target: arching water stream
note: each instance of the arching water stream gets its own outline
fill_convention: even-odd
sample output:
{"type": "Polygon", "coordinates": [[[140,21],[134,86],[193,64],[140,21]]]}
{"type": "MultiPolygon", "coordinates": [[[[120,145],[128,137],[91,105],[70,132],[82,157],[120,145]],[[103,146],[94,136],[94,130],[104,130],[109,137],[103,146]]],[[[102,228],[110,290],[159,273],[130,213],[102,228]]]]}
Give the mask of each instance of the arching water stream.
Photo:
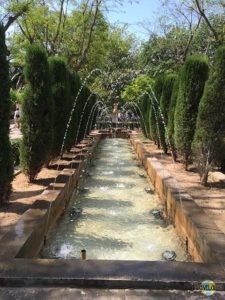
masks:
{"type": "Polygon", "coordinates": [[[87,259],[132,260],[162,260],[162,252],[169,250],[175,251],[177,255],[177,260],[184,261],[188,259],[183,246],[172,225],[167,225],[162,219],[154,217],[150,210],[157,208],[161,209],[160,203],[156,195],[151,192],[147,193],[144,189],[149,187],[149,183],[144,176],[144,170],[139,166],[128,140],[118,139],[107,139],[100,142],[93,167],[89,167],[89,175],[86,180],[84,190],[74,197],[68,210],[58,223],[52,230],[42,251],[41,256],[47,258],[80,258],[80,251],[85,248],[87,252],[87,259]]]}

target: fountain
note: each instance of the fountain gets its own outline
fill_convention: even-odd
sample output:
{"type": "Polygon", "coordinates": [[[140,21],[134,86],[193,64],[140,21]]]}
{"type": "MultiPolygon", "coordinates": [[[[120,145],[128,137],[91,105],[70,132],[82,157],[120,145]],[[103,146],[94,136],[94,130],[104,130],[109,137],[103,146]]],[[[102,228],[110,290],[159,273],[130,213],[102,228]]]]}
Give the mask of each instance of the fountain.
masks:
{"type": "Polygon", "coordinates": [[[139,177],[140,170],[136,162],[131,159],[136,155],[131,153],[131,147],[129,143],[126,139],[103,139],[99,145],[100,154],[97,154],[95,166],[89,168],[89,172],[92,176],[86,177],[85,192],[78,193],[71,201],[70,207],[58,223],[58,225],[50,231],[46,244],[42,251],[42,257],[49,258],[53,257],[64,258],[75,258],[79,259],[81,249],[86,249],[89,259],[150,260],[163,260],[162,253],[170,249],[176,253],[178,260],[187,260],[185,250],[180,247],[179,239],[176,235],[173,226],[165,226],[163,221],[157,219],[152,213],[152,217],[148,212],[158,207],[158,211],[160,211],[160,206],[157,198],[154,194],[145,192],[147,181],[144,171],[139,177]],[[172,238],[167,239],[168,233],[172,238]]]}
{"type": "MultiPolygon", "coordinates": [[[[98,109],[100,114],[100,122],[102,123],[103,114],[104,112],[107,118],[107,114],[105,112],[107,109],[101,101],[97,101],[93,106],[90,113],[88,117],[88,121],[86,125],[84,138],[88,129],[88,125],[90,121],[90,128],[91,128],[96,109],[98,109]]],[[[119,122],[119,114],[118,103],[114,103],[112,114],[110,117],[110,120],[107,120],[107,123],[112,130],[113,134],[112,138],[117,136],[115,135],[119,122]]],[[[74,205],[70,211],[69,217],[75,217],[76,220],[83,216],[84,207],[80,206],[83,203],[80,201],[78,206],[74,205]]],[[[68,123],[67,128],[65,133],[61,150],[61,155],[62,157],[64,145],[69,127],[72,119],[72,115],[75,108],[77,100],[87,78],[82,85],[75,99],[74,103],[68,123]]],[[[92,92],[86,100],[80,118],[78,127],[75,141],[75,145],[77,144],[79,131],[83,118],[85,110],[93,94],[92,92]]],[[[147,133],[147,129],[145,125],[144,118],[142,114],[141,110],[137,103],[129,102],[124,105],[123,109],[125,109],[127,105],[131,105],[138,111],[140,115],[144,124],[146,133],[147,133]]],[[[79,195],[76,195],[76,197],[85,197],[85,188],[79,187],[77,191],[80,191],[79,195]]],[[[123,189],[127,186],[123,183],[118,183],[114,186],[118,189],[123,189]]],[[[139,173],[138,175],[140,179],[145,180],[146,176],[144,173],[139,173]]],[[[84,175],[88,176],[88,172],[84,171],[80,177],[83,183],[84,175]]],[[[51,203],[50,203],[47,220],[47,225],[48,225],[51,208],[51,203]]],[[[114,178],[114,172],[108,171],[104,174],[112,174],[112,178],[114,178]]],[[[142,189],[147,193],[145,194],[150,194],[147,189],[143,187],[142,189]]],[[[91,189],[88,187],[86,187],[89,196],[91,189]]],[[[95,71],[100,71],[97,69],[90,73],[88,77],[95,71]]],[[[66,250],[66,256],[68,257],[69,253],[66,250]]],[[[115,215],[115,212],[112,212],[112,215],[115,215]]],[[[91,181],[90,177],[87,181],[91,181]]],[[[99,190],[104,190],[103,187],[99,190]]],[[[45,243],[46,241],[46,234],[45,235],[45,243]]],[[[98,116],[97,118],[97,125],[98,123],[98,116]]],[[[47,226],[46,227],[46,232],[47,234],[47,226]]],[[[72,249],[71,247],[67,248],[68,249],[72,249]]],[[[128,185],[128,186],[130,190],[130,185],[128,185]]],[[[107,187],[107,192],[109,190],[107,187]]],[[[70,222],[72,221],[70,218],[70,222]]]]}

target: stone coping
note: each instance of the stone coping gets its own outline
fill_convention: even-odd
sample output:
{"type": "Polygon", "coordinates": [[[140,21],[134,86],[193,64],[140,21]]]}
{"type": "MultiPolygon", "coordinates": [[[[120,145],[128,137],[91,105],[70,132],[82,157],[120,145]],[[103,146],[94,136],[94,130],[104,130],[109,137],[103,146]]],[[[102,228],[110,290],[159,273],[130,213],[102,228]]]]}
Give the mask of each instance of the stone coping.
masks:
{"type": "MultiPolygon", "coordinates": [[[[206,300],[206,296],[199,290],[195,291],[166,290],[138,289],[128,289],[86,288],[60,287],[59,288],[55,287],[11,287],[7,288],[0,288],[0,300],[16,300],[20,299],[25,300],[53,300],[57,299],[70,300],[85,300],[89,299],[94,300],[152,300],[183,300],[187,299],[196,300],[206,300]]],[[[217,291],[209,299],[224,300],[225,298],[225,292],[217,291]]]]}
{"type": "Polygon", "coordinates": [[[0,261],[0,286],[18,286],[30,286],[34,287],[43,286],[54,286],[61,287],[66,286],[95,288],[147,288],[159,290],[171,289],[184,290],[199,290],[202,281],[207,280],[211,280],[215,282],[217,291],[225,291],[225,277],[224,266],[220,265],[195,263],[150,261],[128,261],[86,260],[86,261],[70,259],[13,259],[9,260],[0,261]]]}
{"type": "Polygon", "coordinates": [[[178,233],[183,239],[185,241],[187,250],[191,255],[194,261],[212,263],[225,263],[225,235],[201,208],[196,204],[191,196],[183,190],[182,186],[178,183],[156,158],[151,157],[151,153],[148,152],[145,147],[145,143],[141,142],[136,136],[131,137],[131,142],[140,160],[145,168],[148,175],[165,208],[166,215],[172,220],[178,233]]]}

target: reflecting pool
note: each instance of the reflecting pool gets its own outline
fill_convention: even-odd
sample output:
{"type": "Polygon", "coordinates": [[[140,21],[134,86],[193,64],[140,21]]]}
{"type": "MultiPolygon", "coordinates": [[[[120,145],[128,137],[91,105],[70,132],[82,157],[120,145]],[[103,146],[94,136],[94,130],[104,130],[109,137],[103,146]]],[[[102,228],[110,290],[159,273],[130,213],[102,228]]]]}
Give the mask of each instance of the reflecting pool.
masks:
{"type": "Polygon", "coordinates": [[[139,165],[129,141],[124,139],[105,139],[100,142],[93,161],[89,167],[86,176],[84,174],[85,180],[75,194],[67,211],[62,217],[51,231],[48,237],[46,244],[41,253],[41,257],[50,258],[80,258],[80,251],[85,248],[87,252],[87,259],[132,260],[163,260],[162,253],[167,250],[175,251],[177,256],[176,260],[183,261],[188,259],[181,241],[177,235],[173,226],[164,221],[159,215],[153,213],[155,209],[161,210],[162,208],[158,198],[149,187],[152,188],[146,176],[144,169],[139,165]]]}

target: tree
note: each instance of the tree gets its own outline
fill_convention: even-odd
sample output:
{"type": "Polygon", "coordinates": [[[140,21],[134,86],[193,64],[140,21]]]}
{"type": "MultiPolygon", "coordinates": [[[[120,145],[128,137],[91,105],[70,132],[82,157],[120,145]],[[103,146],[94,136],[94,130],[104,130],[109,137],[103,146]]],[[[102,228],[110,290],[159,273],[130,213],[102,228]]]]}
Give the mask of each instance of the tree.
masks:
{"type": "Polygon", "coordinates": [[[140,56],[140,65],[148,70],[148,76],[154,76],[168,72],[177,72],[183,64],[187,56],[198,54],[207,55],[211,61],[214,56],[215,52],[219,45],[223,44],[225,39],[224,28],[224,19],[225,15],[223,1],[219,0],[163,0],[161,1],[163,10],[160,5],[160,11],[158,20],[154,24],[154,28],[157,27],[157,32],[151,30],[151,27],[147,26],[147,28],[149,35],[149,40],[142,45],[140,56]],[[162,15],[161,11],[165,12],[162,15]]]}
{"type": "Polygon", "coordinates": [[[78,103],[77,103],[75,108],[74,109],[72,113],[72,111],[77,94],[81,86],[80,78],[78,74],[70,70],[68,73],[69,91],[69,113],[67,122],[68,122],[71,114],[72,114],[70,125],[68,129],[68,132],[66,140],[66,150],[69,151],[74,144],[76,139],[79,122],[79,118],[80,112],[78,108],[78,103]]]}
{"type": "Polygon", "coordinates": [[[183,156],[186,171],[187,170],[190,156],[191,154],[191,146],[193,139],[195,130],[197,114],[198,110],[199,102],[204,90],[205,82],[208,77],[208,66],[207,61],[205,57],[192,56],[188,57],[182,69],[180,77],[179,86],[179,92],[175,112],[175,128],[174,126],[175,134],[175,143],[179,153],[183,156]]]}
{"type": "Polygon", "coordinates": [[[179,89],[179,78],[180,77],[176,76],[174,81],[172,93],[169,107],[168,118],[167,131],[168,129],[168,137],[171,148],[171,150],[174,161],[176,161],[177,157],[175,145],[174,136],[174,117],[177,100],[179,89]]]}
{"type": "Polygon", "coordinates": [[[134,79],[144,73],[137,69],[137,56],[135,44],[135,39],[133,35],[127,32],[126,26],[118,27],[120,26],[114,26],[111,28],[109,28],[108,40],[107,45],[105,48],[106,52],[104,62],[101,67],[104,69],[104,73],[96,77],[95,80],[91,86],[91,89],[96,91],[101,97],[105,99],[106,104],[112,107],[113,103],[117,102],[123,101],[123,97],[121,92],[129,85],[134,81],[134,79]]]}
{"type": "Polygon", "coordinates": [[[21,128],[23,135],[21,147],[21,163],[23,171],[28,178],[29,182],[32,182],[45,163],[49,161],[50,157],[50,152],[52,144],[52,116],[53,106],[51,94],[51,90],[49,68],[46,52],[40,46],[33,44],[27,48],[25,68],[25,73],[26,85],[23,104],[22,107],[23,114],[22,115],[22,124],[21,128]]]}
{"type": "Polygon", "coordinates": [[[7,58],[7,50],[5,42],[5,32],[4,28],[2,24],[0,24],[0,66],[1,64],[0,73],[0,83],[1,81],[0,90],[0,204],[6,202],[9,198],[11,190],[11,182],[13,178],[13,165],[11,153],[11,148],[9,138],[9,133],[10,111],[10,100],[9,93],[10,89],[9,74],[9,68],[7,58]]]}
{"type": "Polygon", "coordinates": [[[168,149],[168,144],[169,142],[167,129],[168,121],[168,114],[169,112],[168,107],[170,107],[171,95],[172,95],[173,87],[176,76],[174,74],[170,74],[165,76],[160,101],[160,106],[162,115],[161,117],[160,124],[159,129],[160,127],[160,137],[161,145],[165,154],[167,153],[168,149]],[[162,118],[163,115],[163,120],[162,118]]]}
{"type": "Polygon", "coordinates": [[[213,162],[216,158],[220,157],[222,162],[224,158],[225,123],[225,52],[225,46],[219,48],[216,54],[213,66],[210,72],[209,79],[206,84],[203,96],[200,102],[195,135],[193,145],[194,151],[199,162],[201,183],[207,186],[208,173],[213,162]]]}
{"type": "Polygon", "coordinates": [[[44,1],[32,1],[32,7],[31,4],[24,15],[17,19],[17,25],[9,40],[10,44],[10,49],[14,57],[15,63],[23,63],[24,50],[28,44],[39,43],[44,47],[49,56],[54,55],[67,56],[70,65],[77,71],[86,68],[89,62],[93,63],[96,58],[100,62],[104,55],[106,46],[108,41],[108,25],[101,11],[104,0],[93,0],[71,1],[59,0],[56,4],[49,0],[44,1]],[[96,54],[98,52],[98,58],[96,54]]]}
{"type": "Polygon", "coordinates": [[[31,5],[30,1],[25,1],[1,1],[0,6],[0,16],[1,20],[4,20],[4,30],[7,31],[12,24],[16,21],[28,11],[31,5]]]}
{"type": "Polygon", "coordinates": [[[59,155],[62,146],[64,135],[65,135],[66,127],[69,117],[69,111],[71,107],[70,89],[69,74],[68,67],[66,63],[64,58],[60,57],[49,57],[49,64],[51,80],[52,98],[54,105],[54,114],[53,137],[52,152],[52,156],[55,157],[59,155]]]}
{"type": "Polygon", "coordinates": [[[151,105],[150,114],[150,135],[153,140],[158,147],[159,149],[161,142],[159,129],[161,120],[160,107],[160,100],[162,93],[164,81],[164,76],[162,75],[156,77],[154,85],[154,92],[156,100],[153,96],[153,98],[152,107],[151,105]]]}
{"type": "Polygon", "coordinates": [[[147,76],[138,76],[132,83],[126,87],[122,93],[121,97],[122,97],[123,101],[129,102],[133,102],[136,104],[131,108],[135,110],[134,111],[134,113],[137,109],[135,108],[138,106],[140,110],[141,114],[141,116],[145,120],[140,119],[146,124],[143,124],[147,131],[145,134],[148,136],[150,131],[149,117],[151,105],[151,100],[150,96],[151,90],[150,86],[151,86],[155,85],[153,79],[147,76]]]}

